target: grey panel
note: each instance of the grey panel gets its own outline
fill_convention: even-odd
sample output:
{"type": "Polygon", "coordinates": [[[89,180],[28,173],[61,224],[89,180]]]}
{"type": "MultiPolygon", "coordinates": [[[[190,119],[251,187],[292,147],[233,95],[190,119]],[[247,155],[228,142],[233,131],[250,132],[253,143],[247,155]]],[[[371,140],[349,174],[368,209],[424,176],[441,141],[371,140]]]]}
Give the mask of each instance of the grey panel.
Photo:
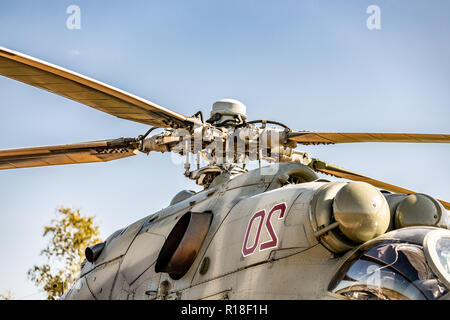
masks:
{"type": "Polygon", "coordinates": [[[163,246],[165,239],[163,236],[151,233],[141,233],[134,241],[124,258],[121,268],[121,272],[130,286],[147,268],[154,264],[158,256],[160,248],[163,246]]]}

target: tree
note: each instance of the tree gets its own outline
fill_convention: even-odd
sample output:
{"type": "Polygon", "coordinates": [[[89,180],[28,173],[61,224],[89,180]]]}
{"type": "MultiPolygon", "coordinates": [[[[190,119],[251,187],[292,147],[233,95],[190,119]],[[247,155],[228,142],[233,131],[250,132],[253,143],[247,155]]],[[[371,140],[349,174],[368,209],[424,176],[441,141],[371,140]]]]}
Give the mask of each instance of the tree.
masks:
{"type": "Polygon", "coordinates": [[[102,241],[100,237],[99,227],[94,222],[94,217],[87,216],[82,216],[79,209],[73,209],[61,207],[56,212],[61,215],[56,219],[51,220],[50,225],[44,227],[43,237],[49,236],[50,238],[46,247],[39,253],[47,259],[46,264],[40,265],[34,265],[27,273],[30,280],[34,282],[36,286],[42,287],[47,294],[47,299],[53,300],[60,296],[62,290],[71,286],[75,281],[78,276],[84,256],[84,251],[86,247],[91,246],[102,241]]]}
{"type": "Polygon", "coordinates": [[[13,300],[13,295],[11,291],[10,290],[6,290],[8,291],[5,294],[1,294],[0,292],[0,300],[13,300]]]}

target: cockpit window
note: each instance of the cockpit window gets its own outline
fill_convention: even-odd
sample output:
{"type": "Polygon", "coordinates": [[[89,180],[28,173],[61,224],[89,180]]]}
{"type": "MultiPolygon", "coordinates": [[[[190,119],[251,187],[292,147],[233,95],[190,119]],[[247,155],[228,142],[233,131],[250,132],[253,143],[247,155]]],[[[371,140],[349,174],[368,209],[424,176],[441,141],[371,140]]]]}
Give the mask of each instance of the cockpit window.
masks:
{"type": "Polygon", "coordinates": [[[441,264],[443,268],[446,272],[448,277],[450,277],[450,238],[442,238],[437,241],[436,247],[436,251],[438,255],[441,264]]]}
{"type": "Polygon", "coordinates": [[[443,281],[447,286],[450,286],[450,233],[439,230],[437,230],[429,233],[425,240],[425,252],[427,259],[433,270],[443,281]]]}
{"type": "Polygon", "coordinates": [[[351,299],[376,300],[383,300],[426,299],[416,287],[410,285],[409,281],[398,273],[380,264],[362,258],[356,261],[347,272],[342,280],[333,291],[351,299]]]}
{"type": "Polygon", "coordinates": [[[391,239],[359,250],[346,262],[338,273],[330,286],[330,291],[352,299],[400,300],[409,299],[419,300],[428,299],[437,299],[449,292],[444,284],[436,277],[427,263],[422,246],[412,243],[391,239]]]}

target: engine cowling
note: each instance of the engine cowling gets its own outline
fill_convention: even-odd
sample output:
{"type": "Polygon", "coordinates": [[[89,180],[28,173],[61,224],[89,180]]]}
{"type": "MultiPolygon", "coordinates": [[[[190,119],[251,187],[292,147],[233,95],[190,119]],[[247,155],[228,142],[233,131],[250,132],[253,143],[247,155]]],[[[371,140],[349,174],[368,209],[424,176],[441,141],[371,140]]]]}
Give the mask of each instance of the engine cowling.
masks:
{"type": "Polygon", "coordinates": [[[424,194],[393,194],[381,192],[370,184],[362,182],[333,182],[322,185],[315,193],[311,205],[311,213],[310,218],[315,235],[326,248],[335,253],[344,252],[360,244],[375,238],[391,230],[415,226],[429,226],[450,229],[450,221],[447,211],[436,199],[424,194]]]}
{"type": "Polygon", "coordinates": [[[390,212],[388,202],[381,192],[369,184],[362,182],[335,182],[324,185],[318,189],[313,199],[311,209],[311,219],[314,229],[319,237],[320,242],[331,251],[337,253],[344,252],[359,244],[372,239],[384,233],[388,230],[390,223],[390,212]],[[335,226],[326,232],[322,233],[321,230],[327,230],[327,226],[335,226]]]}
{"type": "Polygon", "coordinates": [[[430,196],[425,194],[418,193],[409,195],[403,194],[386,194],[385,196],[389,204],[391,213],[391,229],[396,229],[414,226],[430,226],[450,229],[450,223],[447,212],[440,202],[430,196]]]}

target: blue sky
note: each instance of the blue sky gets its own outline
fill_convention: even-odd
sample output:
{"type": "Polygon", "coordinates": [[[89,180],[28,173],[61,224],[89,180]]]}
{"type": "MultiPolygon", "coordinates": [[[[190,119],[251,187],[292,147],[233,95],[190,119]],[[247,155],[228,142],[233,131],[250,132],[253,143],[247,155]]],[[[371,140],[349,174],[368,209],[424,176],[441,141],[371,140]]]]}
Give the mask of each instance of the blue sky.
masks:
{"type": "MultiPolygon", "coordinates": [[[[283,122],[296,130],[358,132],[449,133],[450,105],[450,18],[450,2],[446,1],[378,0],[334,1],[330,0],[292,1],[18,1],[0,0],[0,45],[25,53],[75,71],[145,98],[186,115],[191,115],[200,110],[207,114],[213,102],[223,98],[235,98],[247,104],[248,119],[269,119],[283,122]],[[68,30],[66,8],[73,3],[81,8],[81,30],[68,30]],[[368,5],[378,5],[381,10],[381,30],[367,30],[368,5]]],[[[171,164],[170,155],[149,154],[104,164],[88,164],[0,171],[0,249],[4,254],[0,268],[0,293],[10,289],[16,298],[40,298],[38,290],[26,277],[26,270],[40,261],[39,251],[46,244],[42,236],[43,226],[55,217],[56,208],[62,205],[80,208],[84,214],[95,215],[104,236],[166,206],[180,189],[199,189],[183,177],[183,166],[171,164]]],[[[134,137],[146,131],[145,125],[122,120],[66,99],[3,77],[0,81],[0,149],[68,143],[126,136],[134,137]]],[[[450,199],[448,160],[450,148],[442,144],[385,144],[373,143],[301,148],[311,155],[367,175],[446,200],[450,199]]]]}

